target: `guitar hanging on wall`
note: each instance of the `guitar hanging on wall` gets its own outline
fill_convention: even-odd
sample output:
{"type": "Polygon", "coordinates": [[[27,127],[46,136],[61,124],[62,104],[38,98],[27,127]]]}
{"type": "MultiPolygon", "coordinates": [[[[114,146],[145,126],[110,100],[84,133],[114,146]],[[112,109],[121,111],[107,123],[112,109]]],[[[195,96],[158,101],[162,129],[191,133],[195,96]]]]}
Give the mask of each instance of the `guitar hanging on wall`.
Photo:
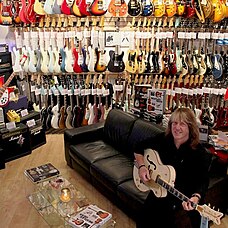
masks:
{"type": "MultiPolygon", "coordinates": [[[[138,173],[138,168],[134,164],[133,173],[134,183],[139,190],[144,192],[150,190],[152,190],[156,197],[167,197],[167,191],[169,192],[181,200],[187,202],[189,201],[189,198],[174,188],[174,184],[176,175],[175,171],[173,167],[168,165],[163,165],[157,152],[151,149],[146,149],[144,156],[145,165],[148,169],[150,173],[151,179],[146,185],[141,180],[138,173]]],[[[223,215],[223,213],[216,211],[212,209],[208,206],[204,204],[205,205],[199,205],[192,202],[192,207],[199,212],[202,216],[211,220],[218,225],[220,224],[220,220],[223,215]]]]}

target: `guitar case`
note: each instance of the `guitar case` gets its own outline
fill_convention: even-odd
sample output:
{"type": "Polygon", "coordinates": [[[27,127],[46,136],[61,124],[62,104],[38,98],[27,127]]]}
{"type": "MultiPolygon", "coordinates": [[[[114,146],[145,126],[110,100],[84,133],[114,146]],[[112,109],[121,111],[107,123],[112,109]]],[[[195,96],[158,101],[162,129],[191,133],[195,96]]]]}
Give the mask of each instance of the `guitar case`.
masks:
{"type": "MultiPolygon", "coordinates": [[[[11,52],[9,52],[9,49],[7,44],[0,44],[0,76],[4,76],[4,80],[6,83],[6,81],[12,73],[13,72],[12,63],[11,52]]],[[[9,86],[17,84],[16,83],[15,77],[11,82],[9,86]]]]}

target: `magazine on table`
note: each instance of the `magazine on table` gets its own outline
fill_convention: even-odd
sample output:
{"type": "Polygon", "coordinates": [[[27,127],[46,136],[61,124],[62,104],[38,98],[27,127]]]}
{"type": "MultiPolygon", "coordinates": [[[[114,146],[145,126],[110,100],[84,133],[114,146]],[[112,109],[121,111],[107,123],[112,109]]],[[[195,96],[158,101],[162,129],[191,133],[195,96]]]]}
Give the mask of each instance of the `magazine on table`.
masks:
{"type": "Polygon", "coordinates": [[[31,181],[35,183],[46,180],[47,179],[54,177],[60,174],[59,170],[52,165],[51,163],[46,163],[48,164],[41,165],[30,169],[26,169],[24,172],[24,173],[31,181]]]}
{"type": "Polygon", "coordinates": [[[69,220],[69,223],[72,227],[77,228],[89,228],[93,227],[94,228],[98,228],[102,226],[106,223],[112,218],[112,214],[102,209],[95,205],[93,205],[91,204],[84,209],[78,213],[74,215],[73,214],[69,220]]]}

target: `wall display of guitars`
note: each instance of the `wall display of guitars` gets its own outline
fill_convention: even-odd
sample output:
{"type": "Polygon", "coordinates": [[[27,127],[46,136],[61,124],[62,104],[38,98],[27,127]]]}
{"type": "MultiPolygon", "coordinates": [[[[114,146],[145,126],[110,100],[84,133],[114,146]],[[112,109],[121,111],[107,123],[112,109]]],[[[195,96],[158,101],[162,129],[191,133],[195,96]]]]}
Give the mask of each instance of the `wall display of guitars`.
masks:
{"type": "Polygon", "coordinates": [[[107,75],[99,74],[88,74],[84,75],[80,74],[76,75],[71,74],[67,74],[59,76],[51,76],[36,74],[26,75],[24,79],[28,84],[28,99],[31,104],[32,102],[32,109],[35,109],[40,112],[42,125],[44,130],[59,129],[69,129],[92,124],[103,121],[106,119],[108,113],[112,107],[112,90],[107,75]]]}
{"type": "Polygon", "coordinates": [[[152,16],[155,17],[160,18],[164,16],[169,17],[181,17],[189,19],[193,18],[197,18],[201,23],[205,23],[206,20],[210,20],[215,23],[219,22],[228,17],[228,5],[227,0],[185,0],[183,1],[177,0],[112,0],[108,1],[102,0],[27,0],[0,0],[0,24],[5,25],[20,24],[22,23],[29,24],[38,22],[44,15],[57,15],[61,14],[68,15],[72,15],[79,18],[92,16],[96,16],[98,17],[104,15],[108,17],[139,17],[137,16],[148,17],[152,16]]]}

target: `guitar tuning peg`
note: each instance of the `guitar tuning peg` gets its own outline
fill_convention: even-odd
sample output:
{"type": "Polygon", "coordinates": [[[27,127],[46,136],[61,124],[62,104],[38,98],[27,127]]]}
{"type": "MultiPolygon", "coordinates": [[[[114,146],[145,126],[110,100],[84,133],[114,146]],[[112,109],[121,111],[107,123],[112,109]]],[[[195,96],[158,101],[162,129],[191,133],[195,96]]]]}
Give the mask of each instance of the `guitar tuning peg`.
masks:
{"type": "Polygon", "coordinates": [[[215,207],[214,205],[212,209],[216,208],[215,207]]]}
{"type": "Polygon", "coordinates": [[[211,206],[209,202],[208,204],[209,208],[211,206]]]}
{"type": "Polygon", "coordinates": [[[220,210],[218,207],[217,211],[219,212],[220,210]]]}

